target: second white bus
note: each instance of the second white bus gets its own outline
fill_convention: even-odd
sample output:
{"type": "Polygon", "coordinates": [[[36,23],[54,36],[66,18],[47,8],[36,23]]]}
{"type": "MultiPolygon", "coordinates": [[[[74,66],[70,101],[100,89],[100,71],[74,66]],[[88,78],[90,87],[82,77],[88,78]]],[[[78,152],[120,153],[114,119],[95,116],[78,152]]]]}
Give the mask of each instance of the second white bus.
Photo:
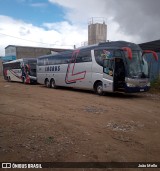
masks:
{"type": "Polygon", "coordinates": [[[35,58],[22,58],[24,59],[19,59],[3,63],[3,75],[5,80],[12,81],[27,83],[36,83],[37,80],[36,75],[36,71],[37,59],[35,58]]]}

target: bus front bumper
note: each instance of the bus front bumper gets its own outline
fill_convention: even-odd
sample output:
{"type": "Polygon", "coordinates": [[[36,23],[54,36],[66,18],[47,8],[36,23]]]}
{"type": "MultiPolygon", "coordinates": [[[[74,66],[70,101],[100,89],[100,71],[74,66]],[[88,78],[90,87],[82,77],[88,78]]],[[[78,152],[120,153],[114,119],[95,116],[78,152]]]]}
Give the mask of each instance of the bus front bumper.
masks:
{"type": "Polygon", "coordinates": [[[151,86],[137,87],[128,87],[126,84],[125,88],[125,92],[128,93],[132,93],[141,92],[145,92],[149,91],[150,87],[151,86]]]}
{"type": "Polygon", "coordinates": [[[148,78],[143,79],[139,79],[125,78],[125,92],[128,93],[129,93],[144,92],[149,91],[150,87],[150,83],[148,78]]]}

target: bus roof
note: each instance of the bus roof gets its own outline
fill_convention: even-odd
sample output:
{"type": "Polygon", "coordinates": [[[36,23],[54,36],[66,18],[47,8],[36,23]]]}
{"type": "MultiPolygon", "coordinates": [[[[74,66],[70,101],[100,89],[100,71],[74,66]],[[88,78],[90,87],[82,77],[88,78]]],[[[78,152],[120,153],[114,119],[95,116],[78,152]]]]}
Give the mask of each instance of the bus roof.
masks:
{"type": "Polygon", "coordinates": [[[133,50],[141,50],[140,46],[137,44],[125,41],[113,41],[109,42],[104,42],[97,44],[86,46],[78,48],[79,50],[88,49],[93,49],[101,47],[105,47],[106,49],[106,47],[110,49],[121,49],[123,47],[128,47],[132,49],[133,50]]]}
{"type": "Polygon", "coordinates": [[[66,53],[75,51],[76,50],[90,50],[100,48],[116,49],[122,49],[124,47],[128,47],[132,49],[133,50],[142,50],[139,45],[134,43],[123,41],[112,41],[110,42],[104,42],[97,44],[86,46],[80,47],[76,49],[66,51],[55,54],[46,55],[38,57],[38,59],[49,57],[51,56],[62,55],[66,53]]]}
{"type": "Polygon", "coordinates": [[[6,64],[18,62],[22,62],[24,60],[22,59],[16,59],[18,60],[14,60],[7,62],[2,63],[5,64],[6,64]]]}
{"type": "Polygon", "coordinates": [[[54,54],[45,55],[38,57],[38,59],[46,57],[54,56],[61,55],[71,52],[75,51],[73,50],[69,50],[65,51],[54,54]]]}
{"type": "Polygon", "coordinates": [[[22,59],[18,59],[7,62],[2,63],[5,64],[7,64],[12,63],[26,61],[33,60],[37,60],[37,58],[20,58],[22,59]]]}
{"type": "Polygon", "coordinates": [[[114,42],[109,42],[101,43],[97,44],[100,46],[104,46],[107,47],[105,46],[110,47],[119,48],[128,47],[132,49],[133,50],[141,50],[140,46],[137,44],[131,42],[121,41],[112,41],[114,42]]]}

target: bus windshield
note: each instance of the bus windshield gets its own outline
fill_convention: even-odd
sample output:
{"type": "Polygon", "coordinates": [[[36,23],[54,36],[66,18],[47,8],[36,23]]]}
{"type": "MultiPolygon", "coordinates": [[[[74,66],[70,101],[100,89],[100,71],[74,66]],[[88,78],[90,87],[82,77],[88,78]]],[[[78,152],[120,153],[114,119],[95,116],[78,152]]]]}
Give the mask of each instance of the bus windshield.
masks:
{"type": "Polygon", "coordinates": [[[127,59],[128,67],[128,74],[130,78],[148,78],[149,76],[148,68],[148,64],[144,57],[142,56],[142,52],[140,51],[132,51],[132,57],[131,61],[130,59],[127,59]]]}

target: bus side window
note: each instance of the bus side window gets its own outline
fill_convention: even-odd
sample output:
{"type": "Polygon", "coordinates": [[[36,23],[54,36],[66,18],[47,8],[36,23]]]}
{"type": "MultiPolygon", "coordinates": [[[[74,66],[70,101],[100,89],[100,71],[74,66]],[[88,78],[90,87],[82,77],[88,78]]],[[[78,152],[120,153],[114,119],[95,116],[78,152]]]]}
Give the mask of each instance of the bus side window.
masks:
{"type": "Polygon", "coordinates": [[[55,65],[60,64],[61,64],[61,56],[56,56],[55,59],[55,64],[54,62],[55,65]]]}
{"type": "Polygon", "coordinates": [[[75,52],[74,54],[72,54],[70,61],[70,63],[75,63],[76,56],[75,52]]]}
{"type": "Polygon", "coordinates": [[[20,67],[20,62],[14,62],[16,63],[11,63],[12,70],[13,69],[19,69],[20,67]]]}
{"type": "Polygon", "coordinates": [[[115,52],[114,50],[114,57],[122,57],[122,52],[120,50],[116,50],[115,52]]]}
{"type": "Polygon", "coordinates": [[[80,51],[76,58],[76,63],[82,63],[83,61],[82,62],[83,52],[80,51]]]}
{"type": "Polygon", "coordinates": [[[48,58],[44,58],[44,65],[49,65],[49,61],[48,58]]]}
{"type": "Polygon", "coordinates": [[[71,57],[71,53],[69,57],[69,54],[62,54],[64,55],[60,56],[60,64],[65,64],[70,63],[70,60],[69,60],[71,57]]]}
{"type": "Polygon", "coordinates": [[[114,61],[109,59],[105,59],[103,62],[103,72],[111,76],[113,76],[113,69],[114,61]]]}
{"type": "Polygon", "coordinates": [[[80,52],[77,57],[76,59],[76,63],[89,62],[93,61],[92,60],[90,50],[86,50],[88,51],[80,51],[80,52]]]}
{"type": "Polygon", "coordinates": [[[38,66],[43,66],[44,64],[44,58],[39,58],[38,61],[38,66]]]}
{"type": "Polygon", "coordinates": [[[66,60],[67,63],[71,63],[72,55],[72,53],[69,53],[66,60]]]}
{"type": "Polygon", "coordinates": [[[71,58],[71,54],[67,54],[69,55],[64,56],[63,60],[63,64],[67,64],[70,63],[71,58]]]}
{"type": "Polygon", "coordinates": [[[53,60],[54,62],[53,57],[55,56],[50,56],[49,55],[48,60],[49,65],[53,65],[53,60]]]}
{"type": "Polygon", "coordinates": [[[17,64],[16,62],[16,69],[20,69],[21,67],[21,65],[19,61],[17,64]]]}
{"type": "Polygon", "coordinates": [[[95,59],[98,65],[99,64],[101,66],[103,66],[103,56],[100,54],[102,54],[102,50],[95,50],[95,59]]]}
{"type": "Polygon", "coordinates": [[[106,59],[111,59],[113,56],[113,50],[109,49],[111,50],[103,49],[97,49],[99,50],[95,50],[94,55],[95,53],[95,59],[98,65],[99,64],[101,66],[103,66],[103,60],[106,59]]]}
{"type": "Polygon", "coordinates": [[[92,60],[91,55],[91,51],[89,49],[88,51],[84,51],[84,56],[82,56],[82,61],[85,62],[91,62],[92,60]]]}

